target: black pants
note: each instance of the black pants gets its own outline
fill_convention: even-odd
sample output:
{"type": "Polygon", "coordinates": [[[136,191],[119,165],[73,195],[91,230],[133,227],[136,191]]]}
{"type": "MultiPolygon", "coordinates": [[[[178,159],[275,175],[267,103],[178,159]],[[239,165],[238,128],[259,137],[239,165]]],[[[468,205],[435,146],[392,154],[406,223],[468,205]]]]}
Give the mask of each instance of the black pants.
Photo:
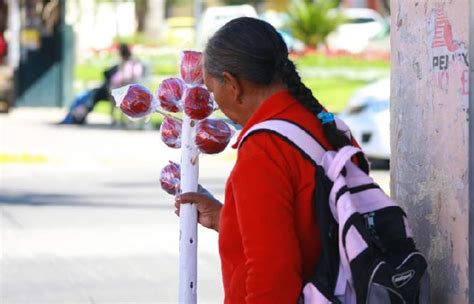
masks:
{"type": "Polygon", "coordinates": [[[111,98],[109,88],[107,84],[104,84],[92,90],[96,91],[93,94],[92,101],[92,105],[90,110],[92,110],[95,105],[100,101],[103,100],[107,100],[111,101],[111,98]]]}

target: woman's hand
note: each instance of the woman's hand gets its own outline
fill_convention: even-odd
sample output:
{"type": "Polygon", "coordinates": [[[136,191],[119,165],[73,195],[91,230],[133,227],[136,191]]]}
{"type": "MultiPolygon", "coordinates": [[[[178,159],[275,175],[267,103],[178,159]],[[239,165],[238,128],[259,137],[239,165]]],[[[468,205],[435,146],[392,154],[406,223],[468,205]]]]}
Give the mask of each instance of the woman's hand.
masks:
{"type": "Polygon", "coordinates": [[[198,213],[198,222],[204,227],[218,231],[220,214],[223,204],[220,202],[207,192],[207,194],[192,192],[176,195],[176,201],[175,205],[176,209],[175,214],[179,215],[180,205],[188,203],[195,203],[198,213]]]}

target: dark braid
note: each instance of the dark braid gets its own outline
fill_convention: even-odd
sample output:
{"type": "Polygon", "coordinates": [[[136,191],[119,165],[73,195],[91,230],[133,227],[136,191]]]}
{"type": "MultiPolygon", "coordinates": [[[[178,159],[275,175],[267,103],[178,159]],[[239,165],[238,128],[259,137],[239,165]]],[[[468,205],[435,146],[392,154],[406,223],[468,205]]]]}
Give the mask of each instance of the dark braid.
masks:
{"type": "MultiPolygon", "coordinates": [[[[208,43],[204,52],[206,72],[221,80],[224,71],[261,85],[267,85],[282,83],[286,85],[291,95],[306,108],[316,116],[323,111],[323,107],[313,95],[310,89],[303,84],[294,64],[288,57],[288,49],[280,34],[267,22],[255,18],[242,17],[230,21],[215,33],[208,43]]],[[[350,139],[341,131],[337,129],[335,122],[322,124],[325,134],[333,148],[338,149],[351,143],[350,139]]]]}
{"type": "MultiPolygon", "coordinates": [[[[319,102],[313,95],[311,90],[302,82],[294,64],[290,59],[285,59],[281,69],[282,80],[286,85],[291,95],[316,116],[324,110],[323,106],[319,102]]],[[[323,124],[323,129],[328,140],[335,149],[339,149],[344,146],[352,144],[350,139],[342,131],[337,128],[335,122],[335,121],[323,124]]]]}

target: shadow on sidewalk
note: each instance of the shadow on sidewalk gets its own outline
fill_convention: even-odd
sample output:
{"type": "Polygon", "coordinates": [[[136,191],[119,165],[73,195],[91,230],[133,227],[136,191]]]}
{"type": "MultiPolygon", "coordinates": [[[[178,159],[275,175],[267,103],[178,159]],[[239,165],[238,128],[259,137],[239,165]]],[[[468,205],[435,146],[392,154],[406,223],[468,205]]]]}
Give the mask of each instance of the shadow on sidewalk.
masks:
{"type": "Polygon", "coordinates": [[[132,126],[124,124],[120,124],[112,125],[109,123],[89,123],[80,125],[78,124],[68,124],[50,123],[47,125],[55,127],[59,129],[72,129],[95,130],[99,130],[122,131],[158,131],[158,129],[153,126],[140,127],[138,126],[132,126]]]}
{"type": "MultiPolygon", "coordinates": [[[[95,195],[95,199],[88,198],[84,196],[64,194],[50,193],[46,194],[42,193],[23,193],[1,194],[0,197],[0,205],[20,205],[36,207],[56,206],[71,207],[83,207],[129,209],[165,209],[170,210],[174,208],[174,205],[170,203],[165,204],[151,203],[129,203],[125,202],[121,203],[114,203],[99,201],[100,197],[99,195],[95,195]]],[[[102,197],[114,200],[114,196],[107,194],[109,195],[103,195],[102,197]]],[[[117,194],[115,198],[123,198],[123,195],[117,194]]]]}

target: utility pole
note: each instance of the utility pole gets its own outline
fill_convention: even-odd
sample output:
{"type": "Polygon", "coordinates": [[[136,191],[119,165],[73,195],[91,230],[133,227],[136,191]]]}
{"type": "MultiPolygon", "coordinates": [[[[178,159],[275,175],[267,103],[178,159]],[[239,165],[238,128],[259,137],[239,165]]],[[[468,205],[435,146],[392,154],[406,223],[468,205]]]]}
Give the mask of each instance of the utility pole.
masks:
{"type": "MultiPolygon", "coordinates": [[[[469,303],[474,303],[474,123],[472,123],[474,120],[474,67],[471,63],[469,66],[469,130],[469,205],[469,263],[469,303]]],[[[469,16],[469,63],[474,62],[474,6],[471,1],[469,16]]]]}
{"type": "Polygon", "coordinates": [[[469,56],[473,56],[469,49],[469,35],[473,37],[471,19],[471,32],[469,32],[469,0],[443,1],[439,0],[419,1],[392,0],[392,9],[391,45],[392,49],[391,96],[391,192],[396,201],[404,205],[411,223],[418,247],[428,258],[433,303],[448,304],[473,303],[474,298],[469,299],[469,288],[472,295],[473,269],[469,269],[469,258],[474,257],[471,249],[473,235],[469,235],[469,227],[474,228],[474,211],[470,207],[473,197],[472,189],[474,164],[473,128],[472,124],[473,98],[470,89],[473,85],[472,69],[469,65],[469,56]]]}

